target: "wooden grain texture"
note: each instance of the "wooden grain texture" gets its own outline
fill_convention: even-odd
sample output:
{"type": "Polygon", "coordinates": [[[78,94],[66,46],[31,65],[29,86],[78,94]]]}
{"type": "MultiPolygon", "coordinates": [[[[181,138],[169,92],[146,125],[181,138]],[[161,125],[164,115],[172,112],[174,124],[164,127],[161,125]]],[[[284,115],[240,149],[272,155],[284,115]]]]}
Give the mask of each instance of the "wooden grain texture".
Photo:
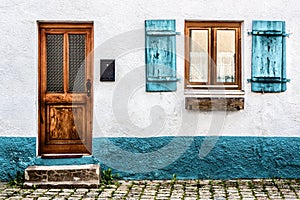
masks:
{"type": "Polygon", "coordinates": [[[69,140],[80,139],[80,135],[83,133],[84,129],[83,123],[84,119],[84,112],[83,108],[71,108],[71,106],[67,107],[59,107],[51,106],[47,115],[49,119],[49,123],[47,124],[48,128],[48,136],[49,140],[59,139],[64,140],[69,140]]]}
{"type": "Polygon", "coordinates": [[[54,23],[40,22],[39,25],[39,117],[39,149],[38,154],[43,155],[60,154],[68,156],[74,154],[91,154],[92,150],[92,128],[93,88],[91,88],[91,96],[87,95],[86,87],[83,91],[75,92],[71,92],[69,88],[70,77],[69,76],[70,67],[69,54],[69,34],[76,34],[85,35],[85,58],[83,67],[85,67],[85,73],[81,73],[82,77],[81,78],[86,82],[89,78],[93,83],[93,53],[93,23],[54,23]],[[62,73],[63,79],[63,92],[55,92],[47,90],[47,42],[46,37],[50,34],[63,34],[63,69],[62,73]]]}
{"type": "Polygon", "coordinates": [[[185,100],[185,107],[187,110],[200,111],[234,111],[243,110],[244,108],[244,99],[243,97],[237,98],[204,98],[190,97],[186,97],[185,100]]]}

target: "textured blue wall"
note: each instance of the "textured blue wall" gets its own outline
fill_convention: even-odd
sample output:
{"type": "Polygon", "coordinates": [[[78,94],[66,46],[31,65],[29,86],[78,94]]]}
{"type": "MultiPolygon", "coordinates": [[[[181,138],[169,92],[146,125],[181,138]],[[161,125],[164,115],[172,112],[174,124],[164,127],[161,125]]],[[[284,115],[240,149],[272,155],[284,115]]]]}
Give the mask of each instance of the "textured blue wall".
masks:
{"type": "MultiPolygon", "coordinates": [[[[270,178],[274,177],[295,178],[300,178],[300,138],[272,137],[225,137],[213,138],[213,147],[204,158],[199,158],[199,151],[206,143],[207,138],[203,137],[166,137],[144,138],[93,138],[93,153],[94,157],[86,157],[82,159],[69,159],[61,160],[51,159],[45,160],[39,159],[35,159],[36,143],[36,138],[12,138],[0,137],[0,180],[8,180],[8,173],[13,175],[18,171],[24,170],[27,166],[35,164],[42,165],[67,164],[96,163],[100,161],[102,169],[113,168],[113,173],[118,173],[120,178],[127,179],[168,179],[172,178],[172,174],[176,174],[179,179],[205,179],[209,178],[214,179],[247,178],[270,178]],[[149,165],[153,164],[152,171],[147,171],[144,173],[136,173],[134,169],[150,169],[145,164],[149,165]],[[178,158],[163,168],[154,168],[157,166],[161,166],[175,158],[179,151],[178,158]],[[127,157],[123,157],[125,152],[133,153],[134,159],[127,157]],[[151,157],[152,153],[159,152],[160,157],[151,157]],[[132,169],[132,171],[125,170],[125,172],[119,169],[132,169]],[[186,145],[187,150],[181,148],[186,145]],[[148,157],[143,156],[149,154],[148,157]]],[[[210,150],[209,144],[206,148],[210,150]]]]}
{"type": "Polygon", "coordinates": [[[36,138],[16,137],[0,137],[0,180],[9,180],[9,173],[14,178],[17,172],[18,171],[23,172],[26,167],[33,164],[35,159],[36,153],[36,138]]]}
{"type": "MultiPolygon", "coordinates": [[[[176,174],[179,179],[209,179],[254,178],[271,178],[275,177],[296,178],[300,178],[300,138],[264,137],[225,137],[215,138],[215,144],[210,152],[202,158],[199,157],[199,152],[204,142],[208,138],[202,137],[192,137],[193,141],[187,151],[179,157],[176,161],[162,169],[157,169],[151,172],[143,173],[125,173],[116,169],[114,172],[119,174],[121,178],[128,179],[161,179],[172,178],[172,174],[176,174]]],[[[94,139],[94,156],[99,157],[100,163],[104,163],[108,160],[101,160],[101,158],[109,159],[113,162],[120,163],[122,168],[130,168],[126,165],[131,164],[130,162],[123,162],[119,155],[115,154],[112,144],[118,146],[127,151],[144,153],[147,152],[155,151],[171,142],[175,138],[169,137],[159,137],[155,138],[110,138],[109,140],[102,138],[94,139]]],[[[183,146],[185,142],[190,142],[191,137],[181,137],[183,146]]],[[[163,160],[156,159],[152,162],[163,162],[163,160]]],[[[161,154],[161,159],[166,159],[166,155],[161,154]]],[[[101,164],[102,169],[109,167],[101,164]]],[[[138,158],[136,161],[139,162],[138,158]]]]}

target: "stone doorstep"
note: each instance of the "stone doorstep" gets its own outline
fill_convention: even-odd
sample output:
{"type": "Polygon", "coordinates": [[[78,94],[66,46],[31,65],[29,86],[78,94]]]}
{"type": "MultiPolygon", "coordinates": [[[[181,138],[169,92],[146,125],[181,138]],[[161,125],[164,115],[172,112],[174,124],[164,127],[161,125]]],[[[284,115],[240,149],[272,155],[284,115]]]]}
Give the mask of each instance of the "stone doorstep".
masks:
{"type": "Polygon", "coordinates": [[[49,166],[29,166],[25,171],[25,180],[24,187],[32,187],[34,186],[39,187],[50,187],[48,186],[55,187],[98,187],[100,182],[100,166],[96,164],[90,164],[86,165],[71,165],[49,166]]]}

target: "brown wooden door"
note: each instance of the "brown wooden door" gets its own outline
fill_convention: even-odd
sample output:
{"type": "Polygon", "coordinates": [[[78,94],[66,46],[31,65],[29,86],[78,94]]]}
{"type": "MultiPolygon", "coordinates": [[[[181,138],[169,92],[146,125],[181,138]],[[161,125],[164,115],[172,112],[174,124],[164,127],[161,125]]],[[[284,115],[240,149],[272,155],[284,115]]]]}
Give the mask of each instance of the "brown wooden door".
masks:
{"type": "Polygon", "coordinates": [[[93,91],[92,87],[93,79],[92,73],[93,69],[93,58],[92,54],[93,46],[93,23],[39,23],[39,155],[46,156],[68,156],[76,154],[82,155],[91,154],[92,148],[92,113],[93,91]]]}

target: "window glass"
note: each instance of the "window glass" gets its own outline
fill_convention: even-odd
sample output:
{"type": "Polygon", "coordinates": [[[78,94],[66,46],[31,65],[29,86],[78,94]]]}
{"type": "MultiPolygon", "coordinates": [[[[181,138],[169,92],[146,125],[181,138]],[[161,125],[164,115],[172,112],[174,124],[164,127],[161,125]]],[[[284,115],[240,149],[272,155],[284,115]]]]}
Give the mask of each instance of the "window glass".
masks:
{"type": "Polygon", "coordinates": [[[235,30],[217,30],[217,82],[235,82],[235,51],[236,53],[235,45],[236,47],[235,40],[235,30]]]}
{"type": "Polygon", "coordinates": [[[208,77],[209,57],[209,49],[208,42],[209,34],[209,30],[191,30],[190,54],[190,74],[189,81],[192,82],[208,82],[208,77]]]}

